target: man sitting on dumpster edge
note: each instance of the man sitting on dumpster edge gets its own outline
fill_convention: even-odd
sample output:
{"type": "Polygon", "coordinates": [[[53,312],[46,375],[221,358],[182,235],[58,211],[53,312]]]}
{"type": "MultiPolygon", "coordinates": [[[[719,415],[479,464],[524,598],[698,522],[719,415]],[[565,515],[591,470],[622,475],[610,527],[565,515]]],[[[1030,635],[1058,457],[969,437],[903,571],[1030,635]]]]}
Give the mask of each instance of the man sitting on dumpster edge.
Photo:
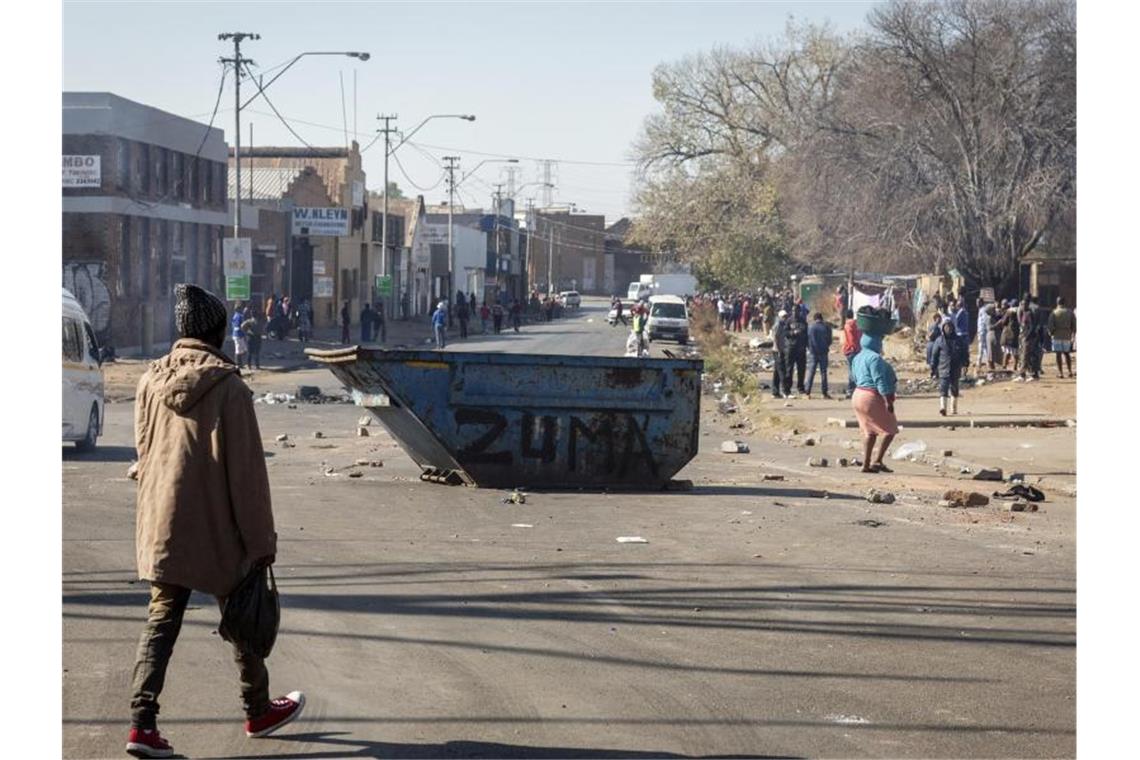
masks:
{"type": "MultiPolygon", "coordinates": [[[[139,578],[150,582],[150,599],[146,624],[139,641],[132,680],[131,725],[126,751],[138,757],[171,757],[174,751],[155,726],[168,663],[193,589],[216,596],[221,608],[226,597],[253,568],[275,562],[276,540],[267,471],[251,394],[231,359],[221,351],[227,325],[225,305],[212,294],[193,285],[179,284],[176,288],[175,322],[179,337],[169,354],[153,362],[138,383],[135,410],[138,484],[136,526],[136,555],[139,578]]],[[[270,701],[265,661],[234,647],[234,658],[238,666],[247,737],[264,737],[299,716],[305,696],[297,691],[270,701]]]]}

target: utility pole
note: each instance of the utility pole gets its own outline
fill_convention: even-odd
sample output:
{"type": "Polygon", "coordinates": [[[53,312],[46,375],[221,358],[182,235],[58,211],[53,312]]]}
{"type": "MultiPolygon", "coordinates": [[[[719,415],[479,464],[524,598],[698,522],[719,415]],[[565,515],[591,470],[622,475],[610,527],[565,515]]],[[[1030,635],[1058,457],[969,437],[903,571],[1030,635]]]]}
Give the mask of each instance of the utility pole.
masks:
{"type": "Polygon", "coordinates": [[[548,232],[549,236],[548,241],[548,295],[553,295],[554,291],[553,253],[554,249],[554,239],[558,229],[553,226],[548,218],[547,223],[548,232]]]}
{"type": "Polygon", "coordinates": [[[548,160],[543,160],[543,203],[544,207],[550,207],[552,204],[552,193],[553,185],[551,179],[552,161],[548,160]]]}
{"type": "Polygon", "coordinates": [[[241,42],[246,39],[255,40],[260,39],[260,35],[255,33],[234,32],[218,34],[218,39],[223,41],[232,39],[234,44],[234,58],[220,58],[222,63],[232,63],[234,67],[235,81],[235,190],[234,239],[240,238],[241,216],[240,190],[241,184],[240,140],[240,112],[242,107],[240,92],[241,71],[244,64],[253,63],[252,59],[242,58],[240,48],[241,42]]]}
{"type": "Polygon", "coordinates": [[[454,297],[455,287],[455,261],[453,241],[453,210],[456,185],[455,180],[455,173],[460,156],[444,156],[443,159],[446,163],[445,168],[448,174],[447,184],[448,190],[448,284],[446,301],[448,305],[449,323],[452,311],[451,306],[454,297]]]}
{"type": "MultiPolygon", "coordinates": [[[[398,115],[378,115],[377,119],[385,124],[380,131],[384,134],[384,160],[382,214],[382,241],[381,264],[381,274],[388,275],[388,203],[389,173],[390,135],[394,131],[390,123],[397,119],[398,115]]],[[[388,309],[390,305],[386,302],[383,308],[388,309]]]]}
{"type": "MultiPolygon", "coordinates": [[[[526,225],[527,229],[526,244],[524,252],[524,257],[527,268],[526,272],[521,270],[525,280],[525,278],[530,269],[531,262],[530,257],[530,246],[531,240],[535,233],[533,221],[534,207],[533,198],[528,198],[526,204],[526,225]]],[[[530,286],[534,284],[527,281],[524,295],[528,295],[531,291],[530,286]]]]}

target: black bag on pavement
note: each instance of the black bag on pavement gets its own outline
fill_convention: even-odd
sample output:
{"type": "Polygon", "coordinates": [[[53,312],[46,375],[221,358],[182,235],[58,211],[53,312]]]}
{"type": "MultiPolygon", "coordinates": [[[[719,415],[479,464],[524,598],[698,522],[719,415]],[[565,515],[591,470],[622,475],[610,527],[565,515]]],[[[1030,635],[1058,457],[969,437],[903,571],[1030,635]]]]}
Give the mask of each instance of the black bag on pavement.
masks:
{"type": "Polygon", "coordinates": [[[242,651],[264,658],[268,657],[274,645],[280,622],[280,612],[279,597],[272,569],[268,564],[253,569],[233,590],[226,598],[218,631],[223,639],[232,643],[242,651]]]}

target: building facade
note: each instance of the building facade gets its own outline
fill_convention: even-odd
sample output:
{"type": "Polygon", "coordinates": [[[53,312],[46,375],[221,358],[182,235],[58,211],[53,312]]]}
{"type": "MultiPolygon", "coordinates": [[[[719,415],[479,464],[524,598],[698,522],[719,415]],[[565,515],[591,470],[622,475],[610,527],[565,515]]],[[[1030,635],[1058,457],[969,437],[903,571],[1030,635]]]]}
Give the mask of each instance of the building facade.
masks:
{"type": "Polygon", "coordinates": [[[226,205],[227,154],[223,131],[109,93],[65,92],[63,96],[62,262],[64,287],[72,291],[88,313],[100,342],[123,354],[149,354],[166,348],[175,336],[172,291],[176,283],[191,282],[218,293],[222,292],[221,239],[230,220],[226,205]]]}
{"type": "Polygon", "coordinates": [[[534,228],[530,235],[527,278],[531,286],[543,292],[569,290],[576,290],[582,293],[597,295],[607,295],[605,249],[606,235],[604,215],[580,214],[539,208],[533,214],[534,228]]]}

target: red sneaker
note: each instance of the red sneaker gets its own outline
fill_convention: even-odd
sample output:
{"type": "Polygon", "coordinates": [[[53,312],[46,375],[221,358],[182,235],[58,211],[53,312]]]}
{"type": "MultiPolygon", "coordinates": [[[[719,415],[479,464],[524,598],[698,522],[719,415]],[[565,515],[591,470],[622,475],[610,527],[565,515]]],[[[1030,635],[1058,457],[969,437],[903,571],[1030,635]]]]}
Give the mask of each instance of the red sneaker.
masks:
{"type": "Polygon", "coordinates": [[[248,737],[255,738],[267,736],[298,717],[303,709],[305,702],[304,694],[299,691],[293,691],[285,696],[270,701],[270,708],[265,714],[253,719],[246,719],[245,730],[248,737]]]}
{"type": "Polygon", "coordinates": [[[174,751],[170,743],[163,739],[157,729],[143,729],[131,727],[126,748],[127,753],[133,756],[143,758],[167,758],[173,756],[174,751]]]}

